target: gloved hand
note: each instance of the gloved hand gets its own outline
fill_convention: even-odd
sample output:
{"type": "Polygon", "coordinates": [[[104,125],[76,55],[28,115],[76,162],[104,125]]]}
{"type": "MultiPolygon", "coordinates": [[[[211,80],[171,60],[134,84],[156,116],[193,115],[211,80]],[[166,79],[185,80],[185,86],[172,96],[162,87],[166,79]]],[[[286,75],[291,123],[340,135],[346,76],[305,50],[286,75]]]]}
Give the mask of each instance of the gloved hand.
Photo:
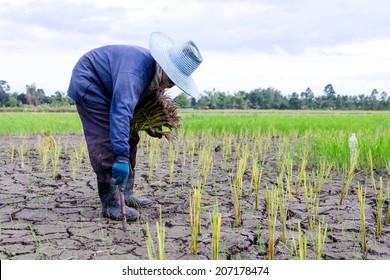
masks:
{"type": "Polygon", "coordinates": [[[159,132],[162,132],[162,127],[160,126],[155,126],[157,127],[149,128],[145,131],[147,132],[149,136],[161,139],[163,135],[159,132]]]}
{"type": "Polygon", "coordinates": [[[122,190],[123,192],[126,186],[126,181],[130,171],[129,166],[129,164],[124,162],[119,162],[115,161],[112,167],[112,176],[115,180],[114,184],[116,185],[120,185],[121,192],[122,190]]]}

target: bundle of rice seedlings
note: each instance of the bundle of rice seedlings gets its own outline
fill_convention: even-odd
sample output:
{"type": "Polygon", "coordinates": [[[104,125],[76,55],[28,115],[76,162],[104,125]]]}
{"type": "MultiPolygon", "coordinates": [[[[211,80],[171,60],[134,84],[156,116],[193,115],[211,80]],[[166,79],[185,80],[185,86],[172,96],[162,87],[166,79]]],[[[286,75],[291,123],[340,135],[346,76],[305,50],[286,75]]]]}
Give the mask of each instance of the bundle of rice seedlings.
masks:
{"type": "Polygon", "coordinates": [[[152,89],[147,91],[139,101],[135,108],[133,117],[130,122],[130,129],[131,135],[136,135],[139,131],[151,129],[163,135],[168,141],[175,140],[177,138],[171,131],[180,127],[181,123],[181,119],[178,115],[179,108],[175,102],[170,97],[165,94],[164,90],[158,89],[152,89]],[[168,130],[164,130],[163,127],[168,128],[168,130]],[[157,128],[161,128],[161,131],[157,128]]]}

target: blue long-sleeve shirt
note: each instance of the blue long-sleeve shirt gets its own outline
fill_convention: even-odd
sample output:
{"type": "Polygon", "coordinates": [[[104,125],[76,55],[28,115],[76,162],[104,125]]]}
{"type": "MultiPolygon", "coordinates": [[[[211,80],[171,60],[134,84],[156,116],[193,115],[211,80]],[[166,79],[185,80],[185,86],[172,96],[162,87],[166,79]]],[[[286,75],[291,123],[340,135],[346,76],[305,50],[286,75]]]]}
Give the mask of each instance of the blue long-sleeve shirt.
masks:
{"type": "Polygon", "coordinates": [[[116,161],[128,161],[130,148],[128,142],[130,131],[130,121],[133,115],[134,109],[141,95],[145,91],[151,80],[154,73],[155,61],[148,50],[137,46],[121,45],[110,45],[91,50],[80,58],[73,70],[68,92],[68,96],[75,100],[75,102],[96,108],[106,109],[110,109],[110,136],[113,156],[116,161]]]}

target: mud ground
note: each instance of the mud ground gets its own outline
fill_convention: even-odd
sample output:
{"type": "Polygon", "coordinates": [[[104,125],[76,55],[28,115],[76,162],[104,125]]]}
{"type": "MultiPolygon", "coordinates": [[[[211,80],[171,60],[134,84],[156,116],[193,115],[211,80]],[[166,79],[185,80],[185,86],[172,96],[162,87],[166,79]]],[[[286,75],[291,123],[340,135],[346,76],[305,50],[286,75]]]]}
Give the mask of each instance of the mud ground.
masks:
{"type": "MultiPolygon", "coordinates": [[[[122,231],[120,222],[110,221],[100,216],[101,209],[94,177],[88,159],[84,157],[76,173],[76,181],[72,177],[72,150],[82,143],[82,135],[57,135],[55,139],[61,139],[63,151],[59,160],[57,173],[53,173],[50,158],[45,171],[42,157],[39,153],[37,136],[0,136],[0,259],[142,259],[149,259],[146,244],[146,223],[150,224],[150,231],[156,244],[156,222],[160,217],[160,206],[166,230],[165,250],[167,259],[197,259],[206,260],[211,258],[211,233],[210,216],[217,199],[222,218],[219,259],[266,259],[268,235],[266,202],[264,198],[265,186],[277,185],[276,163],[271,154],[267,159],[260,188],[259,209],[254,209],[254,193],[249,191],[251,169],[249,161],[244,176],[242,203],[243,224],[234,228],[234,212],[229,185],[229,172],[234,172],[235,162],[223,165],[221,143],[214,143],[213,151],[214,163],[202,195],[202,214],[201,233],[198,239],[198,254],[190,254],[189,197],[203,139],[197,139],[193,164],[188,157],[185,164],[180,144],[174,167],[172,183],[169,172],[169,149],[166,141],[160,143],[160,159],[151,160],[146,142],[141,142],[136,171],[136,191],[138,195],[152,198],[155,202],[152,207],[140,210],[141,218],[137,221],[128,224],[127,232],[122,231]],[[150,162],[156,162],[160,163],[150,176],[150,162]]],[[[390,259],[390,224],[386,223],[390,198],[385,199],[383,207],[383,232],[379,237],[376,233],[376,201],[369,174],[362,172],[357,174],[341,207],[338,206],[342,182],[342,174],[332,172],[322,188],[317,220],[324,219],[328,226],[322,259],[390,259]],[[357,188],[357,182],[366,187],[366,224],[368,244],[368,253],[362,252],[361,245],[360,214],[357,188]]],[[[306,206],[303,194],[299,192],[288,205],[287,230],[287,242],[282,242],[280,238],[281,226],[279,218],[276,227],[275,259],[298,259],[293,240],[297,241],[297,221],[301,221],[303,233],[307,236],[307,259],[315,259],[315,230],[309,229],[306,206]]],[[[384,189],[389,186],[389,174],[384,170],[376,170],[375,177],[377,184],[382,176],[384,189]]]]}

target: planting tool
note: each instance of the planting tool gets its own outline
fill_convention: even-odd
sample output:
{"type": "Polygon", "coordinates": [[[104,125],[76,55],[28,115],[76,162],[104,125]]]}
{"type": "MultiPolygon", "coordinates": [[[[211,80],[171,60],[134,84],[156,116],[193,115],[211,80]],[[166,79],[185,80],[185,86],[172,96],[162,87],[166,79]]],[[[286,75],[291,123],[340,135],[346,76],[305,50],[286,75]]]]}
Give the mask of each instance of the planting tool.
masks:
{"type": "Polygon", "coordinates": [[[117,185],[118,190],[119,194],[119,198],[121,206],[122,224],[122,228],[125,233],[126,231],[126,223],[127,225],[126,210],[125,205],[124,192],[121,190],[119,185],[117,185]]]}

